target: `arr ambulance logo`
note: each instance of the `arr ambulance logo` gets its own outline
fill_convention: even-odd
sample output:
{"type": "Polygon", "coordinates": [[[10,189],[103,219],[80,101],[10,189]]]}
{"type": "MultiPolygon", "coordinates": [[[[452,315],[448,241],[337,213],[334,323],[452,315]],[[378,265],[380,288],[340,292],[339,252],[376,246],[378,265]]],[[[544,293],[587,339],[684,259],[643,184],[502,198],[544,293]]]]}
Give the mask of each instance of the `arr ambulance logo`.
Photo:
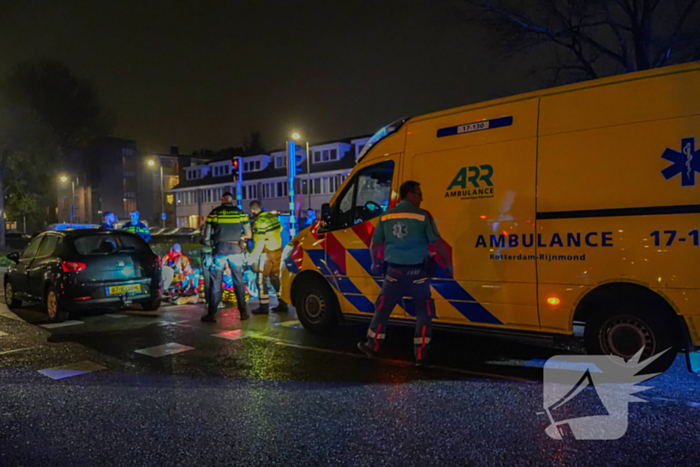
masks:
{"type": "Polygon", "coordinates": [[[668,148],[665,150],[661,157],[673,164],[660,171],[667,181],[681,173],[681,186],[695,186],[695,172],[700,172],[700,150],[696,150],[695,145],[695,138],[684,138],[681,142],[681,152],[668,148]]]}
{"type": "Polygon", "coordinates": [[[445,197],[456,197],[463,199],[490,198],[494,196],[494,189],[491,179],[494,173],[494,168],[490,165],[485,165],[465,167],[460,169],[446,190],[445,197]]]}

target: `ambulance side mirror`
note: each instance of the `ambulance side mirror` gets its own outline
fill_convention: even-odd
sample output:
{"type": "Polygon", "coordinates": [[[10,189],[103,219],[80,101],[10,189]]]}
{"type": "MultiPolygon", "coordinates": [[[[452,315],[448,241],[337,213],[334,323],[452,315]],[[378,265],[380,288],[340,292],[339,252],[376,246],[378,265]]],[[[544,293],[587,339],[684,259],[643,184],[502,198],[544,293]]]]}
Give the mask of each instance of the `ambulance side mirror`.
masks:
{"type": "Polygon", "coordinates": [[[326,230],[330,229],[332,225],[331,212],[331,208],[329,203],[326,203],[322,205],[321,212],[321,218],[323,225],[326,230]]]}

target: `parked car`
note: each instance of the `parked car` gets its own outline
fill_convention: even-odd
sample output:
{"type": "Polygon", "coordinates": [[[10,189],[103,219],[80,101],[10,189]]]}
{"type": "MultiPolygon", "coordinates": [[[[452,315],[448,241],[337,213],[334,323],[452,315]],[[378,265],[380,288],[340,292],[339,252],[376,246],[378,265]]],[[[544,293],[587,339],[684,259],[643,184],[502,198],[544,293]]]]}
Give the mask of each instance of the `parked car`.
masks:
{"type": "Polygon", "coordinates": [[[153,236],[159,235],[164,231],[167,229],[160,227],[149,231],[152,237],[153,236]]]}
{"type": "Polygon", "coordinates": [[[4,279],[5,297],[8,307],[15,308],[21,306],[23,301],[42,303],[51,320],[57,322],[65,320],[71,312],[97,308],[117,309],[138,303],[144,310],[151,311],[159,307],[161,299],[161,268],[159,258],[138,235],[122,231],[67,230],[58,232],[44,232],[34,238],[21,253],[13,252],[6,256],[14,262],[8,268],[4,279]]]}

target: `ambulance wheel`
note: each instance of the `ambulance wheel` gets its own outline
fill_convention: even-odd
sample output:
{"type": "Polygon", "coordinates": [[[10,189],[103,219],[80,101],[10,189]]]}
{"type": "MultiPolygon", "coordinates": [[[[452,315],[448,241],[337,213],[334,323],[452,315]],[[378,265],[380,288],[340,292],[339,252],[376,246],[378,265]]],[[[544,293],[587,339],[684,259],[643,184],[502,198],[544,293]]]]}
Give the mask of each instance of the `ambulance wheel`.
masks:
{"type": "Polygon", "coordinates": [[[313,332],[326,332],[333,329],[337,326],[339,313],[337,299],[330,286],[324,281],[314,277],[304,280],[296,294],[297,299],[295,303],[299,320],[305,328],[313,332]]]}
{"type": "Polygon", "coordinates": [[[676,329],[666,313],[657,312],[635,302],[623,303],[618,302],[614,311],[600,310],[588,319],[585,326],[584,339],[588,354],[609,355],[614,355],[622,358],[626,361],[631,358],[643,347],[640,363],[650,357],[666,351],[640,373],[644,374],[664,372],[672,365],[679,350],[679,337],[676,329]]]}

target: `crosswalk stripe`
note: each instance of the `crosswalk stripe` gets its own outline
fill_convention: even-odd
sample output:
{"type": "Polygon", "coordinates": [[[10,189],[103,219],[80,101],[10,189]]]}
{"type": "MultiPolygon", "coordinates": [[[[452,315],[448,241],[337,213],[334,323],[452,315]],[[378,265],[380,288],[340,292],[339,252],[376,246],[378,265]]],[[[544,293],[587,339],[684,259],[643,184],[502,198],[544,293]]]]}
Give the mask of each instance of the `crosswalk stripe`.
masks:
{"type": "Polygon", "coordinates": [[[51,323],[38,325],[46,329],[51,329],[71,326],[84,324],[84,321],[70,320],[60,323],[51,323]]]}
{"type": "Polygon", "coordinates": [[[52,379],[57,380],[89,373],[106,369],[106,367],[90,361],[85,360],[85,361],[78,362],[48,369],[38,370],[38,372],[52,379]]]}

